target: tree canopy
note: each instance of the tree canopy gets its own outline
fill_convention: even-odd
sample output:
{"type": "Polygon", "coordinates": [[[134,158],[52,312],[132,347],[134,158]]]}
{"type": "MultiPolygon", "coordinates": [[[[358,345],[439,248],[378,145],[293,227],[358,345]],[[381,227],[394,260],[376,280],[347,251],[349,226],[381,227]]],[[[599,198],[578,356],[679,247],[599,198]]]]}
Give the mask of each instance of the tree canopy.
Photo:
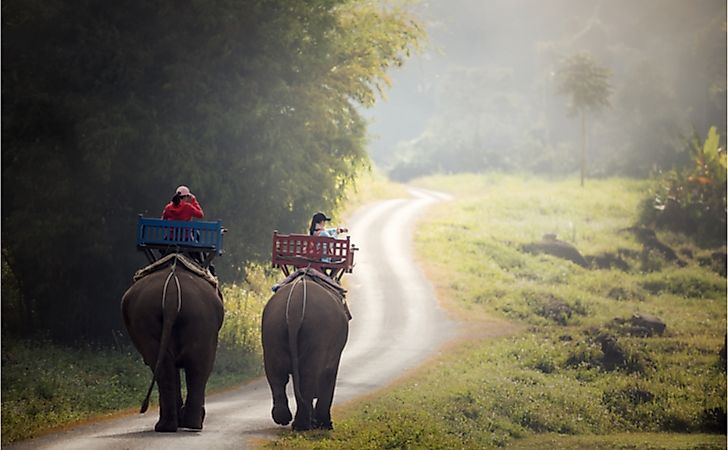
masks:
{"type": "Polygon", "coordinates": [[[585,52],[581,52],[566,58],[559,67],[556,75],[557,79],[558,91],[569,98],[569,108],[572,113],[580,113],[588,111],[597,111],[610,105],[609,99],[612,89],[609,82],[610,70],[596,62],[592,56],[585,52]]]}
{"type": "Polygon", "coordinates": [[[225,256],[216,263],[224,280],[241,276],[246,261],[267,259],[272,229],[302,231],[312,211],[332,209],[342,197],[342,190],[368,161],[365,153],[366,125],[357,108],[372,105],[388,84],[387,69],[400,65],[423,38],[423,30],[401,6],[372,1],[322,0],[283,2],[260,0],[117,1],[11,0],[2,3],[2,195],[3,255],[22,292],[22,302],[12,304],[3,299],[3,322],[18,317],[24,331],[39,330],[60,338],[110,337],[109,330],[119,325],[118,302],[135,269],[145,262],[133,247],[136,214],[158,217],[180,183],[191,187],[211,220],[221,219],[230,232],[226,235],[225,256]]]}

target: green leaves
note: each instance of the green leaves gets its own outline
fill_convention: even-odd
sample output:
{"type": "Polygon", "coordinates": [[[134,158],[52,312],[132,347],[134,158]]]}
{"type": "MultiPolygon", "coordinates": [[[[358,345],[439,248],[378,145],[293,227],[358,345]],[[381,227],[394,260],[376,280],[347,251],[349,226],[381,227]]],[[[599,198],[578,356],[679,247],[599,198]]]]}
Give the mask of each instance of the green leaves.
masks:
{"type": "Polygon", "coordinates": [[[2,163],[3,238],[26,298],[37,300],[37,325],[73,339],[81,328],[96,336],[108,336],[108,327],[120,327],[117,304],[132,272],[145,261],[134,249],[134,222],[138,213],[156,217],[177,186],[186,183],[196,193],[209,219],[221,219],[230,231],[225,241],[226,255],[216,262],[224,280],[236,276],[248,260],[265,261],[269,256],[269,238],[273,229],[303,232],[313,210],[333,210],[357,172],[368,163],[365,151],[366,124],[357,108],[371,106],[388,86],[387,69],[400,64],[424,36],[422,30],[400,5],[348,0],[312,0],[292,2],[257,0],[186,1],[184,8],[171,0],[152,3],[39,0],[3,4],[3,58],[2,163]]]}
{"type": "Polygon", "coordinates": [[[643,223],[686,233],[703,243],[725,243],[726,231],[726,150],[719,146],[720,136],[715,127],[711,127],[704,142],[695,132],[688,144],[688,150],[693,160],[693,166],[666,172],[657,178],[654,190],[644,202],[640,218],[643,223]]]}
{"type": "Polygon", "coordinates": [[[704,184],[717,183],[726,183],[726,152],[724,148],[720,147],[720,137],[715,126],[709,129],[708,135],[701,146],[699,136],[694,135],[691,148],[693,159],[695,163],[695,170],[692,176],[693,181],[704,184]]]}

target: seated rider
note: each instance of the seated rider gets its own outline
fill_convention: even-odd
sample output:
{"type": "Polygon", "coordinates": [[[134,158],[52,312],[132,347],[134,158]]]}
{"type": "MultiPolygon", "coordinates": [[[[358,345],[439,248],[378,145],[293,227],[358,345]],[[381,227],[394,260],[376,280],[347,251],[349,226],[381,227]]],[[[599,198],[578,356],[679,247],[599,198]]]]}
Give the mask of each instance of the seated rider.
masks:
{"type": "Polygon", "coordinates": [[[332,220],[322,212],[318,212],[313,215],[311,223],[309,230],[309,235],[324,236],[336,238],[338,234],[348,232],[348,229],[343,227],[333,228],[325,228],[325,222],[332,220]]]}
{"type": "Polygon", "coordinates": [[[165,207],[161,219],[170,220],[189,221],[193,218],[204,218],[204,213],[195,196],[192,194],[187,186],[182,185],[178,187],[175,194],[170,202],[165,207]]]}
{"type": "MultiPolygon", "coordinates": [[[[204,213],[194,194],[192,194],[189,188],[184,185],[180,185],[176,190],[175,194],[170,202],[164,207],[162,219],[167,220],[190,221],[194,218],[200,219],[204,217],[204,213]]],[[[202,253],[198,252],[189,252],[189,255],[198,263],[203,264],[204,260],[202,253]]],[[[194,239],[194,236],[190,236],[190,230],[186,230],[185,240],[189,240],[194,239]]],[[[214,267],[210,263],[209,268],[214,276],[215,272],[214,267]]]]}
{"type": "MultiPolygon", "coordinates": [[[[331,221],[331,219],[322,212],[318,212],[313,215],[308,233],[313,236],[321,236],[337,238],[340,233],[348,232],[348,229],[344,227],[332,228],[326,228],[325,225],[327,221],[331,221]]],[[[331,258],[325,257],[320,260],[326,262],[332,262],[331,258]]],[[[332,276],[334,275],[332,268],[329,272],[326,272],[327,275],[332,276]]],[[[326,244],[324,244],[323,253],[326,254],[327,252],[326,244]]]]}

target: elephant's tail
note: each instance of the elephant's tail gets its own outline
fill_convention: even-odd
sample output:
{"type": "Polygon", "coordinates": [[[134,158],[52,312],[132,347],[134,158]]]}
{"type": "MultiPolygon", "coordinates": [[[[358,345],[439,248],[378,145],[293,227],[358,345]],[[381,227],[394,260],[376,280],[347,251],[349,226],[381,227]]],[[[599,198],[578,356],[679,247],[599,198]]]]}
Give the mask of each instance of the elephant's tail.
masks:
{"type": "Polygon", "coordinates": [[[181,308],[181,289],[178,277],[175,272],[176,264],[176,259],[171,270],[164,283],[162,299],[162,331],[160,341],[159,350],[153,371],[153,376],[149,388],[140,408],[140,414],[145,413],[148,408],[151,394],[159,372],[161,364],[165,357],[169,343],[172,330],[178,314],[181,308]],[[177,292],[176,301],[176,305],[166,306],[166,299],[168,287],[173,277],[177,292]]]}
{"type": "Polygon", "coordinates": [[[304,275],[296,282],[289,293],[288,300],[286,307],[286,320],[288,331],[289,346],[291,357],[292,373],[294,392],[297,404],[302,404],[303,400],[300,390],[300,377],[298,347],[298,336],[303,322],[306,305],[306,283],[304,275]],[[302,304],[299,316],[291,311],[291,297],[299,281],[303,282],[302,304]]]}

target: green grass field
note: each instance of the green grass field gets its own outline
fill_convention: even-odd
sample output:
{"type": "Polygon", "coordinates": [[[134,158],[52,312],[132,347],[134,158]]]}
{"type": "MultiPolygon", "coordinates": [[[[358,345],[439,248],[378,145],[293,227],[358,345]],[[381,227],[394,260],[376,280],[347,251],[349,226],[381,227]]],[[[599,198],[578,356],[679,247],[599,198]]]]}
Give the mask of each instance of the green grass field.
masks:
{"type": "Polygon", "coordinates": [[[470,330],[467,337],[408,379],[372,397],[334,410],[335,431],[291,434],[265,446],[276,448],[356,449],[367,448],[603,448],[700,449],[725,448],[726,381],[725,362],[719,356],[726,334],[726,279],[701,260],[720,248],[700,248],[685,236],[658,232],[657,237],[680,255],[684,268],[654,251],[645,251],[632,233],[624,230],[636,224],[639,203],[647,190],[647,182],[621,179],[591,180],[581,189],[576,179],[554,180],[524,176],[466,175],[418,180],[420,186],[455,194],[455,200],[435,205],[416,231],[416,251],[444,306],[470,330]],[[584,256],[619,255],[628,268],[592,270],[553,256],[523,252],[523,246],[540,240],[549,232],[576,246],[584,256]],[[635,313],[657,316],[667,325],[663,335],[645,336],[629,322],[635,313]],[[479,338],[479,329],[491,326],[493,316],[517,324],[520,331],[495,338],[479,338]]]}

